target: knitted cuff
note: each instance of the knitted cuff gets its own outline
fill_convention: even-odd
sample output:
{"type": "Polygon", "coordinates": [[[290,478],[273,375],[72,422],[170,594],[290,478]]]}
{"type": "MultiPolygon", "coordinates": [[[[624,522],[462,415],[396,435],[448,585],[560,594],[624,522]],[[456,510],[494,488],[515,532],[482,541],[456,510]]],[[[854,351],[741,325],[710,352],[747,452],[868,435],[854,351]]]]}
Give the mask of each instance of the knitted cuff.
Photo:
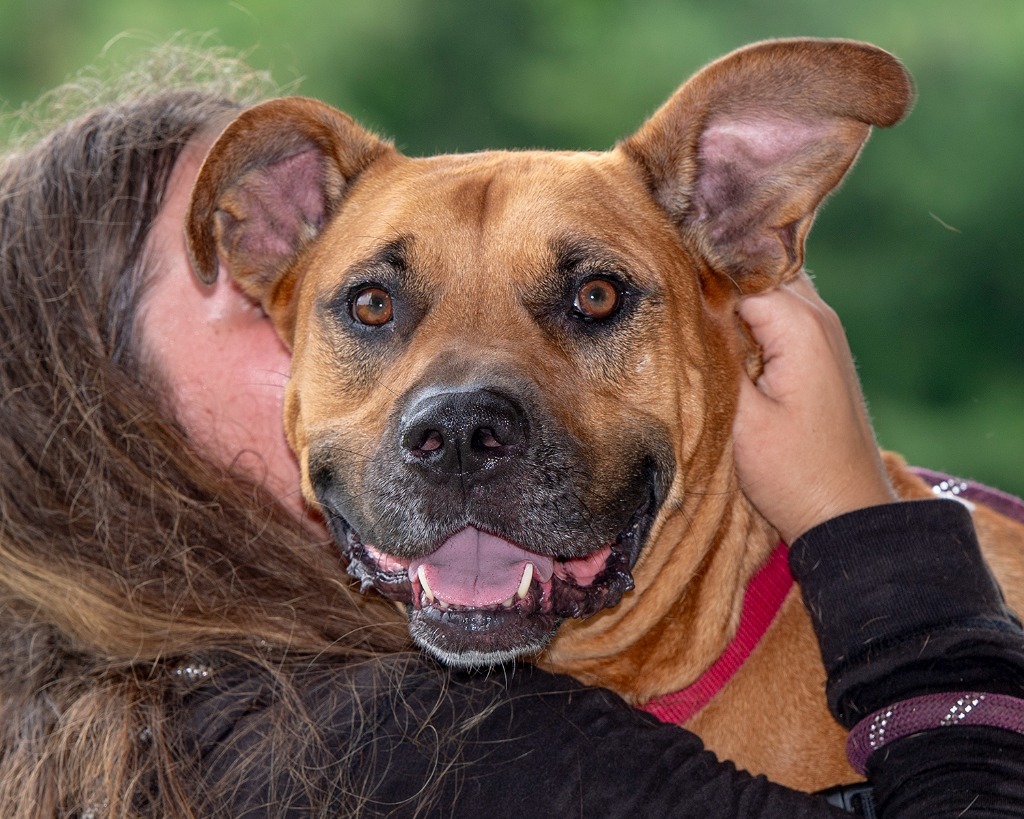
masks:
{"type": "Polygon", "coordinates": [[[824,523],[799,538],[790,550],[790,564],[814,623],[826,668],[831,675],[837,668],[878,647],[937,626],[977,619],[1000,620],[1010,618],[1000,591],[982,558],[970,516],[963,504],[953,500],[933,499],[903,502],[859,510],[824,523]]]}
{"type": "Polygon", "coordinates": [[[998,728],[1024,734],[1024,699],[1003,695],[978,692],[957,692],[952,693],[925,695],[898,702],[873,713],[857,724],[849,734],[846,749],[851,766],[861,774],[865,774],[868,760],[872,754],[892,742],[928,730],[961,726],[982,726],[998,728]]]}

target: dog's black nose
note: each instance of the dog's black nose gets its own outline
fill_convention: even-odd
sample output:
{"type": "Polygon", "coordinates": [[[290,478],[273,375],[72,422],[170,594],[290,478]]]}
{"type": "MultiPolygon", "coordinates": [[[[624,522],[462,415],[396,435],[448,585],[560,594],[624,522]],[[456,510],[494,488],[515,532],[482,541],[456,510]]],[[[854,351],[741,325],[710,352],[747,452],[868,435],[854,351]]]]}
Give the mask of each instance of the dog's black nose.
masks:
{"type": "Polygon", "coordinates": [[[431,393],[414,400],[402,419],[400,428],[401,444],[407,463],[446,475],[470,475],[495,468],[520,455],[526,448],[529,430],[527,415],[521,404],[511,397],[486,389],[431,393]]]}

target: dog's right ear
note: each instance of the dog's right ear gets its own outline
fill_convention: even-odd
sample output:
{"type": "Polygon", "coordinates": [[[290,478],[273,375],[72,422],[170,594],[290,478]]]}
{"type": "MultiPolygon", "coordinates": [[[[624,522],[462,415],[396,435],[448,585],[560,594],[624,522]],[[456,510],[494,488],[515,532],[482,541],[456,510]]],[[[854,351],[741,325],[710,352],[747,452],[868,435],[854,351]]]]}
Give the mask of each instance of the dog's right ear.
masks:
{"type": "Polygon", "coordinates": [[[394,150],[391,145],[356,125],[347,115],[317,100],[296,97],[271,100],[245,110],[227,127],[210,149],[198,174],[186,219],[186,242],[195,274],[206,283],[215,282],[221,263],[246,293],[261,302],[284,336],[291,332],[288,310],[296,283],[292,272],[294,259],[321,231],[361,173],[385,153],[394,150]]]}

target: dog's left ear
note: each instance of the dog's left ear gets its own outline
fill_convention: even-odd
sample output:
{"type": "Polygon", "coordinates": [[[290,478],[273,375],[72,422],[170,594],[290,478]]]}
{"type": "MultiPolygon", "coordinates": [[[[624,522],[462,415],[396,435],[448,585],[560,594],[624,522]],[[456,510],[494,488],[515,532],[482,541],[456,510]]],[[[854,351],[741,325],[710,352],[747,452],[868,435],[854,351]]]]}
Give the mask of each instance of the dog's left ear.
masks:
{"type": "Polygon", "coordinates": [[[805,240],[818,206],[851,167],[872,126],[890,126],[902,119],[914,97],[910,78],[900,62],[887,52],[867,44],[832,40],[782,40],[762,42],[739,50],[707,66],[684,85],[620,149],[641,165],[653,196],[714,271],[730,276],[743,294],[755,293],[787,279],[802,268],[805,240]]]}
{"type": "Polygon", "coordinates": [[[270,100],[244,111],[223,131],[206,156],[195,183],[186,219],[186,242],[195,274],[208,284],[216,280],[221,263],[248,295],[260,301],[287,343],[292,330],[291,300],[295,287],[293,262],[321,231],[363,172],[393,147],[357,125],[350,117],[326,104],[312,99],[295,97],[270,100]]]}

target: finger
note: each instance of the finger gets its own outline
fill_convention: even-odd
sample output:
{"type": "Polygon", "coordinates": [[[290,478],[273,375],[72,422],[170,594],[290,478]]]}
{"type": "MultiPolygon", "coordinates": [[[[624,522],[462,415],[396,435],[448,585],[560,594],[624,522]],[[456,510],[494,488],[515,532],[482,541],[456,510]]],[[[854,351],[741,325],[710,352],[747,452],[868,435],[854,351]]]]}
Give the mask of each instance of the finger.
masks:
{"type": "Polygon", "coordinates": [[[792,309],[798,297],[784,288],[777,288],[767,292],[743,298],[739,303],[737,311],[740,316],[751,328],[756,333],[760,327],[777,322],[779,313],[792,309]]]}
{"type": "Polygon", "coordinates": [[[775,359],[794,354],[799,358],[806,344],[802,342],[810,316],[816,312],[802,296],[782,289],[759,297],[757,302],[746,305],[741,317],[746,321],[755,341],[760,345],[766,369],[775,359]]]}
{"type": "Polygon", "coordinates": [[[780,380],[777,376],[765,369],[755,381],[745,376],[741,378],[739,392],[737,413],[745,418],[761,417],[766,418],[767,414],[779,406],[787,389],[784,378],[780,380]]]}
{"type": "Polygon", "coordinates": [[[801,270],[798,274],[786,282],[783,287],[805,298],[812,300],[820,300],[820,297],[811,278],[805,271],[801,270]]]}
{"type": "Polygon", "coordinates": [[[828,307],[818,293],[809,275],[803,270],[784,283],[767,291],[746,297],[739,302],[738,313],[750,324],[761,323],[767,320],[769,314],[776,310],[796,310],[807,303],[821,307],[828,307]]]}

